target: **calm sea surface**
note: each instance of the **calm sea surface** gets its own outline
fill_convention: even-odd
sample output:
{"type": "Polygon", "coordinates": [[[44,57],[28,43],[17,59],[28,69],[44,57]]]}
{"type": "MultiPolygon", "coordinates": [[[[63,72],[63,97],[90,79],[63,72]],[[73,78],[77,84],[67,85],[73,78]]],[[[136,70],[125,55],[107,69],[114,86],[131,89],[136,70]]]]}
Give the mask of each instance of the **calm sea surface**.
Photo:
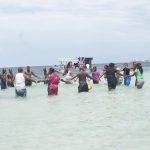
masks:
{"type": "MultiPolygon", "coordinates": [[[[109,92],[106,84],[103,80],[99,85],[93,85],[91,81],[92,89],[89,93],[77,93],[78,82],[71,85],[67,85],[63,83],[59,83],[59,95],[55,97],[47,97],[47,86],[42,83],[38,84],[33,84],[33,86],[27,88],[27,98],[16,98],[14,88],[9,88],[6,90],[0,91],[0,150],[150,150],[150,69],[149,65],[144,67],[144,74],[145,84],[143,89],[139,90],[134,87],[135,78],[132,78],[131,86],[127,87],[123,85],[118,86],[115,91],[109,92]]],[[[33,67],[32,69],[42,78],[42,67],[33,67]]],[[[102,68],[99,64],[98,68],[102,68]]]]}

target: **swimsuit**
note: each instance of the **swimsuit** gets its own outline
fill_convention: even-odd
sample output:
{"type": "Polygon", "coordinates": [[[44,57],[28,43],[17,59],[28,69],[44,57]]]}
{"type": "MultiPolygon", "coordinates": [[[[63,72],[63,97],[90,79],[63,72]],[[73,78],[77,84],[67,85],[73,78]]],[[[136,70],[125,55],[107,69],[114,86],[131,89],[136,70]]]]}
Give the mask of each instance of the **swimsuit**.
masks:
{"type": "Polygon", "coordinates": [[[60,79],[58,75],[53,73],[53,75],[52,73],[49,77],[48,91],[48,95],[58,95],[58,87],[59,81],[60,79]]]}

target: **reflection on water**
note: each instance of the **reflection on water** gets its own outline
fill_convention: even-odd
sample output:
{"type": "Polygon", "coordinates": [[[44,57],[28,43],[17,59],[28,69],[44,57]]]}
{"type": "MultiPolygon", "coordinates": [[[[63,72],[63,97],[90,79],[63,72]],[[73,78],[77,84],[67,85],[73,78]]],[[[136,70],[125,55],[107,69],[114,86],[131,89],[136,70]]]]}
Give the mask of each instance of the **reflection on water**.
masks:
{"type": "Polygon", "coordinates": [[[130,87],[120,86],[113,92],[108,92],[106,84],[92,85],[93,87],[89,93],[77,93],[77,83],[73,85],[66,85],[60,82],[59,89],[59,95],[56,97],[48,97],[47,95],[46,86],[42,84],[34,85],[27,89],[27,98],[15,98],[15,94],[14,89],[9,88],[8,90],[0,91],[0,150],[150,150],[150,107],[149,92],[150,84],[149,73],[145,73],[145,77],[146,83],[142,90],[138,90],[134,87],[134,83],[133,81],[130,87]]]}

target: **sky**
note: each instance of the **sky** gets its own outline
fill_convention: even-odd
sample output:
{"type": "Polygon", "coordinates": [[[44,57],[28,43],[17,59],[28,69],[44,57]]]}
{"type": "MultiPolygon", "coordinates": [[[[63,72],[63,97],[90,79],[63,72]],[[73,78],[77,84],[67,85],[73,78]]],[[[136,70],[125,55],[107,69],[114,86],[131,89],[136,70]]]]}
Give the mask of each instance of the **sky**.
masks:
{"type": "Polygon", "coordinates": [[[93,63],[125,62],[129,61],[138,60],[150,59],[150,1],[146,0],[0,0],[0,67],[24,66],[51,65],[58,64],[59,58],[65,58],[67,57],[72,58],[81,56],[86,57],[93,57],[93,63]]]}

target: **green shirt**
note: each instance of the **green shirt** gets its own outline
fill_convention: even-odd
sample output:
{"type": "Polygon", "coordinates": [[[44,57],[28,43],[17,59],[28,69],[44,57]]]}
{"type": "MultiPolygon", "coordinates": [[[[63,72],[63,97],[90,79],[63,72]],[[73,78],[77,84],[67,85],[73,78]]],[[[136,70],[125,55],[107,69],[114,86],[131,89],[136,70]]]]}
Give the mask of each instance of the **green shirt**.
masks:
{"type": "Polygon", "coordinates": [[[143,74],[141,73],[139,69],[136,69],[135,71],[135,75],[137,79],[139,79],[143,78],[143,74]]]}

